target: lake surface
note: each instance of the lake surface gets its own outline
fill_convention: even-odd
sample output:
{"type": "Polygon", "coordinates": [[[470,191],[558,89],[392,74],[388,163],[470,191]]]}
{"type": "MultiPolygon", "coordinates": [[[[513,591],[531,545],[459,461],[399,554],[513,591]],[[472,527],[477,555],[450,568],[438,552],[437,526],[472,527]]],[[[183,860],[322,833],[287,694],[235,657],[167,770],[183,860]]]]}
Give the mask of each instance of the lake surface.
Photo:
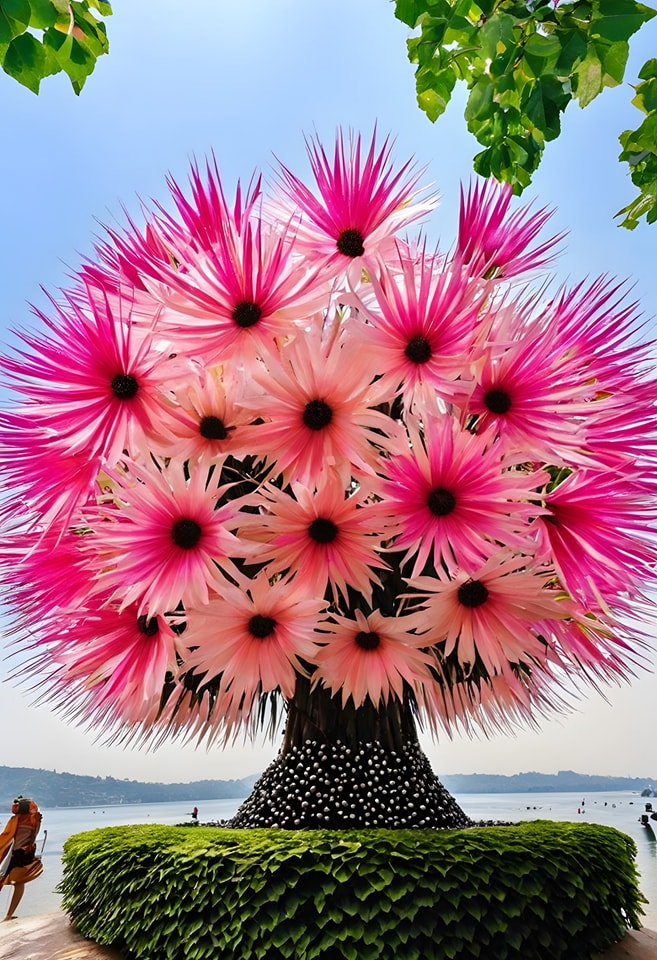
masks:
{"type": "MultiPolygon", "coordinates": [[[[638,848],[637,865],[641,875],[640,886],[649,903],[644,906],[647,915],[642,919],[646,927],[657,930],[657,843],[639,821],[646,801],[637,794],[628,792],[603,792],[582,796],[573,793],[521,794],[459,794],[457,799],[465,813],[475,820],[491,820],[514,821],[540,819],[597,823],[615,827],[633,838],[638,848]]],[[[20,916],[36,915],[51,912],[60,908],[60,897],[54,890],[62,875],[61,857],[64,841],[72,834],[105,826],[141,823],[177,824],[189,819],[194,801],[71,808],[43,809],[42,839],[43,831],[47,829],[47,838],[43,854],[44,871],[41,877],[27,885],[19,911],[20,916]]],[[[235,813],[241,800],[199,801],[199,821],[204,822],[227,819],[235,813]]],[[[2,890],[2,906],[3,914],[9,898],[9,890],[2,890]]]]}

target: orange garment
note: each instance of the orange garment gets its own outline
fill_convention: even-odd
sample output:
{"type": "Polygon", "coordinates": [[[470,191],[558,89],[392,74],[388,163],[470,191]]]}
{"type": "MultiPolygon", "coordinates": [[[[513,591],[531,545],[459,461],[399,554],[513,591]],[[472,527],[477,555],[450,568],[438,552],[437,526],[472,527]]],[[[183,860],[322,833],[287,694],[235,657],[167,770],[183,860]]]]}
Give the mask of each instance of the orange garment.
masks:
{"type": "Polygon", "coordinates": [[[33,859],[36,848],[36,837],[40,828],[42,816],[38,810],[34,809],[25,814],[15,814],[10,818],[0,836],[0,862],[4,859],[13,840],[13,853],[22,849],[31,861],[24,866],[16,866],[0,878],[0,887],[5,883],[26,882],[38,876],[42,871],[41,861],[33,859]]]}
{"type": "MultiPolygon", "coordinates": [[[[4,829],[0,835],[0,863],[4,859],[14,839],[18,823],[18,816],[14,815],[10,819],[5,826],[4,829]]],[[[0,884],[2,882],[0,877],[0,884]]]]}

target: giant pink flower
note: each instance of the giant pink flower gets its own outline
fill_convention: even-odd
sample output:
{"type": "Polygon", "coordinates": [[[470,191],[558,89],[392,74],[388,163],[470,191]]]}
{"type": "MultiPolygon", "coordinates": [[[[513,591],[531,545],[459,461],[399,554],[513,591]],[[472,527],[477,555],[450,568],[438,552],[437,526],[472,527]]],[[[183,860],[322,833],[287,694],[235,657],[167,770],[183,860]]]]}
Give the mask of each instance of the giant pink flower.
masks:
{"type": "Polygon", "coordinates": [[[258,560],[266,562],[268,573],[293,577],[294,586],[301,585],[310,596],[324,596],[329,584],[336,599],[341,595],[346,602],[349,587],[369,598],[372,593],[372,584],[379,581],[376,571],[388,567],[380,555],[387,521],[383,507],[358,493],[346,494],[339,477],[332,471],[326,471],[318,480],[317,489],[294,483],[289,492],[270,485],[261,489],[261,514],[256,517],[246,517],[240,532],[262,543],[257,552],[258,560]]]}
{"type": "Polygon", "coordinates": [[[90,460],[100,457],[114,465],[127,451],[138,455],[145,446],[144,437],[158,422],[164,380],[179,366],[158,349],[151,333],[136,330],[132,327],[128,302],[121,313],[114,312],[108,301],[90,293],[84,308],[71,298],[66,304],[54,304],[56,320],[38,312],[39,318],[50,333],[45,339],[26,332],[20,335],[25,347],[16,358],[3,358],[2,365],[12,387],[27,399],[15,414],[4,414],[7,427],[15,426],[17,434],[23,433],[28,423],[52,435],[54,446],[65,444],[69,454],[82,453],[90,460]]]}
{"type": "Polygon", "coordinates": [[[267,365],[253,368],[252,376],[265,393],[252,400],[246,397],[243,401],[245,407],[260,411],[263,422],[254,435],[254,451],[265,456],[286,478],[310,485],[326,466],[338,470],[346,486],[352,474],[375,474],[382,452],[388,453],[398,448],[400,434],[397,424],[375,407],[387,397],[382,385],[376,381],[376,368],[367,352],[365,343],[351,342],[345,332],[332,338],[323,337],[316,327],[282,346],[279,361],[270,359],[267,365]]]}
{"type": "Polygon", "coordinates": [[[550,574],[532,563],[530,558],[503,551],[490,557],[482,566],[468,565],[455,572],[451,579],[420,576],[410,581],[410,585],[424,596],[422,627],[426,644],[439,644],[443,656],[449,656],[454,650],[467,675],[480,659],[489,675],[500,672],[508,662],[526,662],[543,658],[545,648],[533,626],[539,621],[560,619],[568,615],[569,608],[560,602],[560,594],[550,587],[550,574]]]}
{"type": "Polygon", "coordinates": [[[452,417],[425,417],[422,434],[419,429],[412,430],[409,453],[392,458],[386,467],[387,477],[382,486],[385,506],[395,520],[395,537],[390,549],[406,551],[405,560],[413,559],[413,577],[421,572],[430,559],[436,571],[444,565],[450,569],[459,564],[477,564],[498,551],[498,542],[530,548],[526,522],[538,509],[528,505],[546,478],[515,470],[504,462],[498,444],[492,443],[492,435],[475,435],[461,430],[452,417]]]}
{"type": "Polygon", "coordinates": [[[478,430],[493,429],[498,433],[503,450],[521,462],[536,461],[558,464],[587,463],[585,417],[591,412],[586,381],[574,381],[554,363],[548,337],[535,330],[528,330],[524,336],[512,342],[491,341],[476,371],[476,384],[462,417],[467,423],[474,414],[478,430]]]}
{"type": "Polygon", "coordinates": [[[581,470],[570,474],[544,496],[547,512],[540,518],[540,530],[547,553],[552,559],[565,589],[586,603],[595,605],[601,596],[611,603],[627,591],[639,596],[657,563],[657,546],[654,540],[655,507],[654,490],[626,470],[625,475],[593,470],[581,470]]]}
{"type": "Polygon", "coordinates": [[[531,245],[553,212],[543,208],[530,215],[530,207],[525,207],[510,214],[509,209],[512,196],[512,186],[489,179],[471,184],[466,195],[461,187],[461,199],[459,219],[459,229],[455,257],[466,266],[471,276],[509,278],[549,264],[557,254],[554,248],[563,236],[555,236],[532,249],[531,245]]]}
{"type": "Polygon", "coordinates": [[[75,710],[85,720],[102,721],[103,715],[109,708],[114,716],[128,722],[143,720],[159,703],[166,674],[176,668],[177,636],[164,617],[139,614],[135,604],[120,611],[108,603],[91,609],[64,610],[48,624],[48,636],[51,647],[47,658],[54,666],[54,683],[62,692],[62,708],[68,712],[75,710]]]}
{"type": "Polygon", "coordinates": [[[198,372],[194,371],[185,379],[173,386],[169,403],[163,407],[160,420],[160,431],[151,440],[152,449],[156,454],[183,462],[187,460],[221,463],[228,457],[238,458],[248,455],[252,447],[252,431],[247,428],[254,416],[240,407],[239,391],[234,378],[218,368],[202,368],[198,372]]]}
{"type": "Polygon", "coordinates": [[[414,171],[410,160],[395,171],[391,161],[391,144],[387,138],[378,149],[375,130],[366,153],[361,146],[361,137],[351,135],[346,145],[343,133],[339,129],[332,160],[318,140],[308,142],[308,153],[319,196],[315,195],[293,172],[281,164],[280,181],[292,211],[301,210],[304,216],[298,229],[298,239],[308,257],[336,270],[350,269],[353,263],[359,274],[363,265],[376,271],[379,260],[394,249],[393,238],[395,233],[421,216],[435,205],[435,201],[414,202],[420,174],[414,171]]]}
{"type": "MultiPolygon", "coordinates": [[[[218,171],[208,164],[205,184],[197,167],[192,168],[193,200],[187,200],[177,183],[169,181],[179,218],[162,212],[149,223],[150,232],[143,236],[133,229],[124,236],[110,232],[123,271],[125,263],[155,300],[165,305],[161,325],[190,353],[210,364],[224,362],[233,356],[251,356],[274,348],[276,337],[286,334],[290,325],[325,305],[329,287],[317,281],[317,272],[295,254],[295,228],[291,223],[271,227],[259,214],[259,180],[243,196],[239,184],[232,209],[225,198],[218,171]],[[160,239],[153,243],[152,234],[160,239]]],[[[112,260],[112,253],[105,253],[105,260],[112,260]]]]}
{"type": "Polygon", "coordinates": [[[458,267],[452,268],[437,254],[430,256],[423,250],[416,256],[398,247],[397,254],[382,270],[380,277],[372,276],[372,297],[360,304],[373,328],[368,334],[369,348],[378,354],[380,367],[391,395],[401,390],[406,410],[417,408],[430,414],[437,412],[437,397],[448,402],[470,392],[462,381],[471,380],[477,315],[481,305],[481,295],[475,286],[466,284],[458,267]]]}
{"type": "Polygon", "coordinates": [[[335,694],[340,693],[343,705],[351,698],[356,707],[361,706],[367,697],[376,707],[393,697],[404,700],[404,688],[408,685],[421,703],[423,685],[431,680],[429,668],[432,658],[420,648],[426,647],[426,641],[409,632],[407,618],[386,617],[376,610],[368,616],[356,609],[353,619],[336,615],[321,627],[319,638],[324,644],[314,656],[318,667],[313,677],[316,683],[320,682],[335,694]]]}
{"type": "Polygon", "coordinates": [[[234,572],[233,558],[245,556],[250,551],[232,532],[239,524],[238,512],[243,501],[228,499],[230,488],[212,484],[207,468],[197,467],[187,479],[180,463],[158,469],[154,464],[141,466],[131,462],[125,473],[112,473],[114,504],[87,511],[86,520],[91,533],[85,540],[91,570],[95,572],[99,586],[121,610],[132,604],[137,604],[138,614],[152,616],[176,610],[179,606],[201,606],[208,603],[211,596],[225,588],[221,571],[234,572]]]}
{"type": "Polygon", "coordinates": [[[304,662],[312,662],[316,648],[314,631],[323,618],[324,599],[310,595],[285,581],[270,581],[266,574],[249,581],[240,580],[240,586],[225,584],[219,597],[213,599],[203,607],[189,612],[185,619],[186,626],[181,638],[188,650],[179,672],[206,674],[206,681],[216,677],[220,679],[219,690],[222,708],[215,718],[216,725],[232,727],[240,716],[245,721],[262,693],[278,690],[288,699],[293,697],[297,675],[306,673],[304,662]]]}

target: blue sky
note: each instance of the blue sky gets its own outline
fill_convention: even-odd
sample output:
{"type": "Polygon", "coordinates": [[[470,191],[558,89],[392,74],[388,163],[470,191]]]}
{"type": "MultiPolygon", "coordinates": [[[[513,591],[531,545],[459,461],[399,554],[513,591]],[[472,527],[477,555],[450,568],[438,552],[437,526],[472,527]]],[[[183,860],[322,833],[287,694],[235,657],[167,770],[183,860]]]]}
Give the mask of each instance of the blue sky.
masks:
{"type": "MultiPolygon", "coordinates": [[[[471,177],[471,158],[478,148],[462,122],[464,95],[458,92],[446,115],[433,126],[416,107],[412,68],[405,58],[406,28],[395,20],[393,4],[384,0],[248,0],[230,4],[214,0],[143,0],[127,5],[115,4],[115,14],[108,22],[112,52],[101,61],[78,99],[63,76],[45,80],[39,98],[0,74],[0,116],[4,133],[0,161],[2,197],[0,340],[12,343],[11,329],[34,323],[27,303],[46,304],[40,287],[56,291],[102,231],[99,223],[122,222],[124,208],[139,218],[139,197],[166,200],[166,174],[185,180],[190,159],[214,151],[227,186],[259,169],[268,174],[273,153],[296,171],[306,172],[303,135],[316,132],[329,142],[338,124],[371,133],[373,126],[396,137],[395,154],[400,161],[415,155],[443,199],[429,226],[429,234],[447,248],[454,238],[460,182],[471,177]]],[[[614,226],[613,214],[633,197],[633,188],[618,161],[618,133],[641,122],[628,86],[608,91],[584,111],[572,104],[564,118],[562,138],[552,145],[527,197],[557,209],[551,226],[569,234],[556,273],[563,280],[608,273],[631,280],[648,322],[657,314],[657,226],[629,232],[614,226]]],[[[593,773],[652,774],[645,732],[654,726],[655,677],[646,673],[630,687],[610,689],[608,704],[597,694],[581,702],[579,715],[542,723],[541,731],[478,741],[424,743],[437,773],[572,769],[593,773]]],[[[0,689],[0,728],[6,732],[0,763],[147,780],[181,780],[204,777],[236,777],[258,771],[276,751],[276,745],[210,751],[175,745],[150,753],[97,745],[92,736],[53,718],[47,707],[29,708],[35,694],[5,683],[0,689]]],[[[657,46],[654,22],[642,31],[628,67],[629,80],[657,46]]]]}

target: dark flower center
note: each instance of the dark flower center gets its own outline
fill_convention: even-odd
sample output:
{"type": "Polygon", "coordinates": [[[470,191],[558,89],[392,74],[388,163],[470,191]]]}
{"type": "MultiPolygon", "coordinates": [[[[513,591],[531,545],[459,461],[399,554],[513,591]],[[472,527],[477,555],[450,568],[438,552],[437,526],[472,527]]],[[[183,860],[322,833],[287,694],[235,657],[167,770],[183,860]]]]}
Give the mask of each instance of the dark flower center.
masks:
{"type": "Polygon", "coordinates": [[[364,253],[364,243],[362,235],[358,229],[345,229],[340,235],[336,243],[336,247],[340,253],[351,258],[361,257],[364,253]]]}
{"type": "Polygon", "coordinates": [[[273,633],[276,626],[276,622],[272,617],[256,614],[250,619],[248,629],[252,636],[258,639],[264,639],[273,633]]]}
{"type": "Polygon", "coordinates": [[[262,309],[256,304],[249,301],[242,301],[235,306],[232,312],[232,318],[237,325],[242,328],[249,328],[255,325],[262,315],[262,309]]]}
{"type": "Polygon", "coordinates": [[[317,542],[323,544],[332,542],[337,536],[339,531],[337,526],[329,519],[318,517],[308,526],[308,532],[311,538],[317,542]]]}
{"type": "Polygon", "coordinates": [[[380,644],[380,638],[377,632],[371,632],[361,631],[356,635],[355,640],[356,644],[362,649],[370,651],[376,649],[380,644]]]}
{"type": "Polygon", "coordinates": [[[418,335],[409,340],[405,349],[405,355],[410,361],[419,364],[423,364],[429,361],[432,356],[432,351],[430,343],[425,337],[418,335]]]}
{"type": "Polygon", "coordinates": [[[202,418],[199,424],[199,431],[202,437],[209,440],[222,440],[226,439],[228,432],[222,420],[216,416],[212,415],[207,415],[202,418]]]}
{"type": "Polygon", "coordinates": [[[489,594],[487,587],[480,581],[471,579],[463,583],[458,589],[457,595],[460,603],[464,606],[470,608],[475,608],[481,606],[487,601],[489,594]]]}
{"type": "Polygon", "coordinates": [[[158,617],[149,618],[145,615],[140,615],[137,620],[137,627],[140,633],[150,637],[156,635],[159,631],[158,617]]]}
{"type": "Polygon", "coordinates": [[[449,490],[442,488],[435,488],[430,493],[427,500],[427,505],[431,513],[437,516],[444,516],[452,512],[457,504],[454,496],[449,490]]]}
{"type": "Polygon", "coordinates": [[[183,518],[176,521],[171,528],[171,536],[175,544],[182,549],[191,549],[197,545],[202,535],[202,527],[195,521],[187,518],[183,518]]]}
{"type": "Polygon", "coordinates": [[[492,413],[499,414],[504,414],[508,412],[512,404],[511,398],[506,391],[499,389],[492,389],[487,391],[484,397],[484,403],[492,413]]]}
{"type": "Polygon", "coordinates": [[[332,408],[323,400],[319,399],[315,399],[306,404],[302,417],[303,423],[310,429],[317,432],[330,424],[333,416],[332,408]]]}
{"type": "Polygon", "coordinates": [[[112,391],[117,398],[122,400],[131,399],[138,393],[139,386],[137,381],[131,374],[119,373],[114,376],[111,381],[111,387],[112,391]]]}

